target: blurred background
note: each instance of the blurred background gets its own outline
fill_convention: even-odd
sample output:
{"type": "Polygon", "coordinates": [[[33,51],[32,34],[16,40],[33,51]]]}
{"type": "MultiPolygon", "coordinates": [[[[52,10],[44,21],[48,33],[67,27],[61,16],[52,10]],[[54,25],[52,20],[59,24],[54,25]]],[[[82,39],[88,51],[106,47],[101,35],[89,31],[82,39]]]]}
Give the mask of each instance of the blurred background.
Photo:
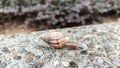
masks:
{"type": "Polygon", "coordinates": [[[120,21],[120,0],[0,0],[0,34],[11,34],[23,32],[28,32],[44,30],[49,29],[62,28],[78,26],[89,25],[105,23],[109,23],[111,22],[115,23],[116,21],[120,21]]]}

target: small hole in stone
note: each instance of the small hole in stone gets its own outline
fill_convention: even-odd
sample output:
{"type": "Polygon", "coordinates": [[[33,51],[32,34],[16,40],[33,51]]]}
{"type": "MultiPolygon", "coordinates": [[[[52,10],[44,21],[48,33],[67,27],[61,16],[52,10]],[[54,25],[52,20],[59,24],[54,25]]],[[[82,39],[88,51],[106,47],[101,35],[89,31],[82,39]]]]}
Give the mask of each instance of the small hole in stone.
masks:
{"type": "Polygon", "coordinates": [[[98,51],[103,52],[104,50],[102,48],[98,48],[98,51]]]}
{"type": "Polygon", "coordinates": [[[72,32],[70,31],[69,29],[68,33],[72,32]]]}
{"type": "Polygon", "coordinates": [[[80,52],[81,54],[86,55],[88,54],[88,51],[84,50],[80,52]]]}
{"type": "Polygon", "coordinates": [[[70,67],[73,68],[78,68],[78,66],[75,62],[71,61],[73,62],[70,62],[70,67]]]}
{"type": "Polygon", "coordinates": [[[85,48],[81,47],[78,47],[79,50],[80,48],[80,50],[85,48]]]}

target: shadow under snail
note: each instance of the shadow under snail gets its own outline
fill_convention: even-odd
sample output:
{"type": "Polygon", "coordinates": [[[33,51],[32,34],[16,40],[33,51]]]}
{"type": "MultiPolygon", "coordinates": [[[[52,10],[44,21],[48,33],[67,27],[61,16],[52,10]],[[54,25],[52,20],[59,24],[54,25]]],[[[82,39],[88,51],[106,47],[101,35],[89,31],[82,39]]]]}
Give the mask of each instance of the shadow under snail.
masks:
{"type": "Polygon", "coordinates": [[[49,44],[51,46],[55,48],[63,48],[63,47],[67,48],[71,50],[82,49],[82,46],[81,48],[79,44],[75,42],[69,41],[69,37],[66,37],[63,35],[64,34],[56,30],[49,30],[48,33],[41,34],[39,37],[41,39],[45,42],[49,44]]]}

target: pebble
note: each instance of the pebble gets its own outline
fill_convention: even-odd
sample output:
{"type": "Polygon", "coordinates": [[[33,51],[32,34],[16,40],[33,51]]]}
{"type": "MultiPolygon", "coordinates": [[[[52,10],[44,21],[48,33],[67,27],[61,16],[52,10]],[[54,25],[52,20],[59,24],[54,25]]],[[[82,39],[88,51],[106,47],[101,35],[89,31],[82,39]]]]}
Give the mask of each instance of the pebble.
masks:
{"type": "Polygon", "coordinates": [[[11,53],[10,51],[9,56],[13,57],[17,55],[16,53],[12,52],[11,53]]]}
{"type": "Polygon", "coordinates": [[[97,56],[98,55],[94,52],[92,52],[88,54],[93,57],[97,56]]]}
{"type": "Polygon", "coordinates": [[[33,58],[27,58],[26,57],[25,62],[28,63],[33,61],[33,58]]]}
{"type": "Polygon", "coordinates": [[[13,68],[17,67],[18,63],[15,61],[14,61],[11,63],[10,64],[9,68],[13,68]]]}
{"type": "Polygon", "coordinates": [[[42,68],[43,64],[37,63],[32,64],[30,65],[31,67],[29,68],[42,68]]]}
{"type": "Polygon", "coordinates": [[[1,51],[0,54],[1,55],[2,55],[1,51]]]}
{"type": "Polygon", "coordinates": [[[8,65],[6,63],[0,63],[0,68],[4,68],[8,65]]]}
{"type": "Polygon", "coordinates": [[[105,61],[101,58],[98,58],[97,61],[98,64],[103,64],[104,62],[105,61]]]}
{"type": "Polygon", "coordinates": [[[75,62],[71,61],[69,64],[71,65],[68,65],[72,68],[78,68],[78,66],[75,62]]]}
{"type": "Polygon", "coordinates": [[[45,57],[42,61],[43,62],[49,62],[50,60],[50,58],[49,57],[45,57]]]}
{"type": "Polygon", "coordinates": [[[92,29],[92,32],[97,32],[97,29],[92,29]]]}
{"type": "Polygon", "coordinates": [[[98,48],[98,51],[103,52],[104,51],[103,48],[98,48]]]}
{"type": "Polygon", "coordinates": [[[14,58],[15,60],[19,60],[23,57],[19,56],[15,56],[14,58]]]}
{"type": "Polygon", "coordinates": [[[62,66],[68,67],[69,66],[69,62],[67,61],[62,61],[60,62],[64,65],[62,66]]]}
{"type": "Polygon", "coordinates": [[[105,50],[100,46],[102,45],[95,45],[95,48],[93,48],[97,50],[95,51],[103,52],[105,50]]]}
{"type": "Polygon", "coordinates": [[[110,65],[108,63],[104,63],[104,68],[109,68],[110,65]]]}
{"type": "Polygon", "coordinates": [[[80,52],[80,54],[85,55],[89,54],[88,53],[88,51],[86,50],[84,50],[80,52]]]}
{"type": "Polygon", "coordinates": [[[120,46],[118,46],[114,47],[118,50],[120,50],[120,46]]]}
{"type": "Polygon", "coordinates": [[[84,36],[83,35],[83,39],[91,38],[92,37],[96,35],[92,34],[89,34],[84,36]]]}
{"type": "Polygon", "coordinates": [[[18,53],[26,53],[28,51],[24,49],[26,48],[20,47],[22,48],[18,48],[18,53]]]}
{"type": "Polygon", "coordinates": [[[100,66],[101,65],[96,64],[92,65],[95,67],[93,68],[104,68],[100,66]]]}
{"type": "Polygon", "coordinates": [[[111,50],[106,53],[109,55],[115,55],[117,53],[113,50],[111,50]]]}
{"type": "Polygon", "coordinates": [[[5,53],[9,53],[10,52],[8,48],[7,47],[3,47],[1,51],[5,53]]]}
{"type": "Polygon", "coordinates": [[[107,57],[113,60],[115,56],[114,55],[110,55],[107,57]]]}
{"type": "Polygon", "coordinates": [[[92,29],[92,32],[102,32],[102,30],[98,29],[92,29]]]}
{"type": "Polygon", "coordinates": [[[92,66],[87,66],[84,68],[95,68],[92,66]]]}
{"type": "Polygon", "coordinates": [[[96,46],[93,45],[91,43],[88,47],[92,49],[96,46]]]}
{"type": "Polygon", "coordinates": [[[35,56],[35,60],[39,60],[41,57],[42,56],[35,56]]]}
{"type": "Polygon", "coordinates": [[[75,52],[74,51],[70,51],[66,54],[69,56],[75,57],[75,52]]]}
{"type": "Polygon", "coordinates": [[[56,59],[53,63],[53,66],[57,67],[58,65],[59,67],[60,62],[57,60],[56,59]]]}
{"type": "Polygon", "coordinates": [[[113,39],[117,39],[120,40],[120,36],[116,34],[111,34],[111,36],[109,36],[113,39]]]}
{"type": "Polygon", "coordinates": [[[28,52],[27,54],[26,52],[25,58],[33,58],[34,56],[34,54],[30,52],[28,52]]]}
{"type": "Polygon", "coordinates": [[[42,50],[37,50],[36,53],[37,55],[42,56],[44,54],[42,50]]]}

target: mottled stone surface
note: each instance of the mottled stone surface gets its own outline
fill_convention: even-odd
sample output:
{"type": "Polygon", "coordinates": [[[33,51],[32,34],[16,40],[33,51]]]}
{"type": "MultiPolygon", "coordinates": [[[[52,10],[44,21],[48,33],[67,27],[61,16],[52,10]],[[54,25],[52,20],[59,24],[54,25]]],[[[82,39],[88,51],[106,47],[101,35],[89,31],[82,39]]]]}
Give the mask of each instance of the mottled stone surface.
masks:
{"type": "Polygon", "coordinates": [[[70,40],[73,41],[77,42],[84,48],[81,50],[69,50],[65,48],[59,49],[55,49],[55,50],[52,48],[47,44],[40,39],[37,39],[38,36],[43,33],[47,32],[47,29],[46,31],[42,31],[29,33],[23,33],[11,35],[0,35],[0,68],[119,68],[120,66],[120,23],[116,23],[112,24],[109,24],[93,25],[78,27],[69,28],[61,29],[57,29],[62,32],[65,36],[70,37],[70,40]],[[46,46],[48,47],[45,47],[46,46]]]}

